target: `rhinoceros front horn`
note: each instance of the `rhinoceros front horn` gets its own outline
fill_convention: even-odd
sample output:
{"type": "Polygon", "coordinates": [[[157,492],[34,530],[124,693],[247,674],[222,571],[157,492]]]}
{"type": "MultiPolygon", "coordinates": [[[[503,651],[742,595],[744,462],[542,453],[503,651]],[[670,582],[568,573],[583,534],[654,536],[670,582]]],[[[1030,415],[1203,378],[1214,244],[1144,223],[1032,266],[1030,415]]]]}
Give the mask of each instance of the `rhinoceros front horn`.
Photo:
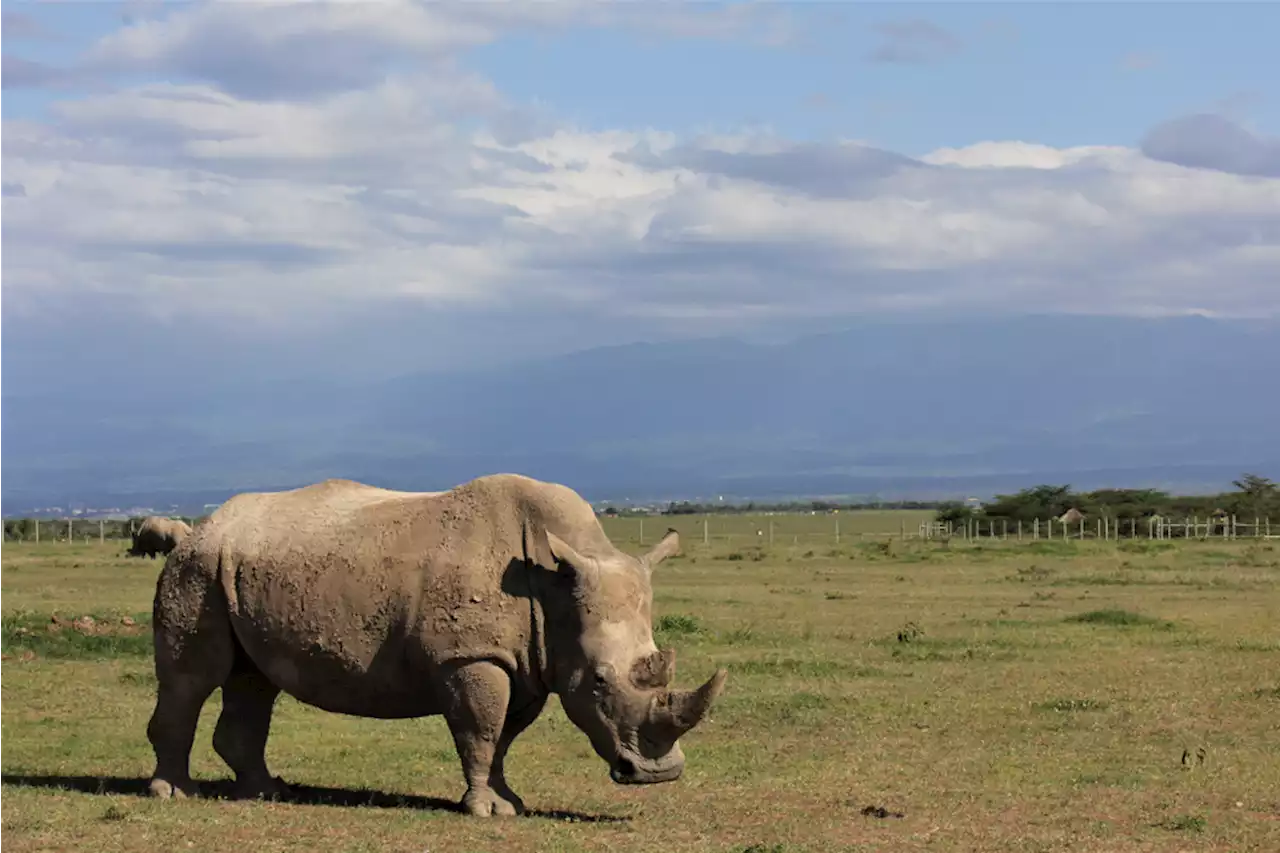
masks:
{"type": "Polygon", "coordinates": [[[727,676],[727,670],[720,669],[703,685],[695,691],[668,691],[666,705],[655,721],[665,730],[669,738],[673,742],[700,723],[713,703],[723,691],[727,676]]]}

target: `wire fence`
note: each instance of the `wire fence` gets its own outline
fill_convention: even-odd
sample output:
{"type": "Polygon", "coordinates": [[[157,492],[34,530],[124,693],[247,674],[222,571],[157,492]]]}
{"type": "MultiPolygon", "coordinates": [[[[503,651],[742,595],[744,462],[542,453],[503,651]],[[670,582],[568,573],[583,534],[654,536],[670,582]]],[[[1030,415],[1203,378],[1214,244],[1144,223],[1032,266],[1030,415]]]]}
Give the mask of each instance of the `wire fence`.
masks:
{"type": "MultiPolygon", "coordinates": [[[[145,516],[105,519],[66,518],[44,519],[29,518],[4,520],[3,537],[5,542],[75,542],[84,543],[96,541],[100,543],[118,540],[130,541],[135,530],[140,527],[145,516]]],[[[162,517],[179,519],[194,527],[199,518],[175,515],[162,517]]]]}
{"type": "MultiPolygon", "coordinates": [[[[917,510],[870,510],[839,513],[774,513],[755,515],[604,516],[600,519],[607,534],[616,541],[642,545],[655,543],[669,529],[675,529],[686,542],[776,545],[825,542],[836,544],[869,539],[972,540],[1034,541],[1048,540],[1193,539],[1280,539],[1280,522],[1273,526],[1271,517],[1240,518],[1234,515],[1176,518],[1171,517],[1018,520],[973,518],[962,522],[937,521],[932,512],[917,510]]],[[[13,519],[4,521],[4,542],[84,542],[129,541],[143,517],[123,519],[13,519]]],[[[169,516],[195,526],[201,517],[169,516]]]]}
{"type": "Polygon", "coordinates": [[[1179,520],[1165,517],[1127,518],[1100,517],[1092,520],[1082,518],[1033,520],[1029,522],[1005,519],[972,519],[958,525],[952,522],[933,522],[921,525],[917,536],[927,539],[953,538],[1018,540],[1065,539],[1089,539],[1110,540],[1146,538],[1156,540],[1179,539],[1197,539],[1280,538],[1280,525],[1273,531],[1270,517],[1259,517],[1243,520],[1233,514],[1203,518],[1189,517],[1179,520]]]}

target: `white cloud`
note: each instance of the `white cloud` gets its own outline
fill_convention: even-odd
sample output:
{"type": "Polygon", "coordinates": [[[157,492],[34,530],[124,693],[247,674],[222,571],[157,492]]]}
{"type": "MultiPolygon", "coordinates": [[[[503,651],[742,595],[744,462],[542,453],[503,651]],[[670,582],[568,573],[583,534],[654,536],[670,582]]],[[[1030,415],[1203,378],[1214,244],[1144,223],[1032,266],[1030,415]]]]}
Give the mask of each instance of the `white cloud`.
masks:
{"type": "Polygon", "coordinates": [[[1067,149],[1058,149],[1047,145],[1012,141],[991,141],[977,143],[960,149],[952,148],[940,148],[921,158],[923,162],[938,165],[950,165],[974,168],[982,167],[1005,168],[1016,167],[1050,169],[1056,169],[1093,157],[1104,156],[1109,153],[1124,154],[1128,149],[1103,146],[1084,146],[1067,149]]]}
{"type": "MultiPolygon", "coordinates": [[[[1154,314],[1204,309],[1229,314],[1280,314],[1273,276],[1280,247],[1280,180],[1154,160],[1135,149],[1102,145],[1063,149],[1022,141],[986,141],[914,159],[855,143],[799,144],[765,133],[685,139],[659,128],[590,132],[536,122],[483,79],[458,70],[451,53],[513,24],[539,27],[569,15],[591,21],[599,7],[469,4],[462,8],[396,3],[361,16],[355,4],[311,6],[300,16],[280,4],[218,4],[181,10],[160,22],[142,22],[101,42],[91,61],[129,69],[187,69],[198,81],[153,83],[57,102],[50,123],[5,122],[4,266],[6,309],[35,310],[54,294],[108,293],[168,316],[245,316],[280,324],[400,299],[436,306],[586,308],[598,315],[718,325],[925,308],[1154,314]],[[432,69],[383,66],[375,76],[316,79],[279,66],[303,45],[339,58],[386,46],[431,57],[432,69]],[[234,42],[239,69],[207,59],[234,42]]],[[[735,19],[665,17],[662,26],[692,33],[733,31],[735,19]]]]}
{"type": "Polygon", "coordinates": [[[1254,133],[1223,116],[1211,114],[1198,114],[1169,121],[1152,129],[1142,141],[1142,149],[1148,156],[1185,166],[1280,178],[1280,137],[1254,133]]]}
{"type": "Polygon", "coordinates": [[[156,19],[140,20],[101,40],[85,58],[85,68],[99,72],[171,72],[218,86],[237,96],[265,98],[309,97],[368,86],[407,63],[437,63],[465,49],[489,43],[509,31],[543,31],[571,24],[596,27],[620,26],[674,37],[747,39],[774,46],[788,44],[795,34],[786,12],[756,4],[736,4],[724,7],[679,3],[645,4],[591,0],[555,0],[551,2],[434,2],[430,0],[379,0],[373,3],[344,0],[273,0],[249,3],[204,2],[156,19]]]}

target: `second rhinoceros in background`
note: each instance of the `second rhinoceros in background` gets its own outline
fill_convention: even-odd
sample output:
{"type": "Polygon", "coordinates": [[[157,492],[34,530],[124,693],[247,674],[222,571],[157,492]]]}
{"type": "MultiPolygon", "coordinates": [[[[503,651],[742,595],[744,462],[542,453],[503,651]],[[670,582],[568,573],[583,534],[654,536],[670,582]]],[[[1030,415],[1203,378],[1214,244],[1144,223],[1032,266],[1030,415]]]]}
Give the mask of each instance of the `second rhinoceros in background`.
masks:
{"type": "Polygon", "coordinates": [[[281,691],[318,708],[350,715],[387,719],[443,715],[453,735],[467,785],[461,804],[472,815],[517,814],[525,807],[504,779],[503,762],[513,740],[534,721],[553,692],[571,721],[584,732],[618,784],[675,781],[685,765],[679,738],[700,722],[726,683],[723,669],[694,691],[673,690],[674,651],[655,647],[651,629],[651,572],[679,547],[674,530],[639,559],[621,552],[607,538],[589,504],[569,488],[507,473],[479,478],[443,493],[397,492],[337,479],[282,493],[244,493],[226,502],[169,556],[158,581],[153,612],[158,698],[147,731],[157,759],[150,790],[160,798],[190,792],[189,753],[201,706],[221,686],[223,708],[213,735],[214,748],[234,771],[240,794],[254,796],[287,790],[266,768],[264,753],[274,702],[281,691]]]}
{"type": "Polygon", "coordinates": [[[142,522],[138,530],[133,533],[129,555],[154,557],[158,554],[166,555],[172,552],[182,540],[192,533],[192,528],[183,521],[156,516],[148,516],[142,522]]]}

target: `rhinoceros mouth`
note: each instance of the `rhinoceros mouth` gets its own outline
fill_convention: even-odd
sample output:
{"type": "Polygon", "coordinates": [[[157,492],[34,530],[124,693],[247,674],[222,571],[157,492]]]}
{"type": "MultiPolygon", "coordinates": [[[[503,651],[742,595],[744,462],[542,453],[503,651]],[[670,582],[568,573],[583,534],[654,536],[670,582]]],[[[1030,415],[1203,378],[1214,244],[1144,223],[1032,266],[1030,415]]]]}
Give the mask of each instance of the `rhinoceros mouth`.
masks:
{"type": "Polygon", "coordinates": [[[669,762],[646,762],[639,764],[623,755],[615,762],[610,771],[611,780],[618,784],[656,784],[674,781],[682,775],[684,763],[678,760],[669,762]]]}

